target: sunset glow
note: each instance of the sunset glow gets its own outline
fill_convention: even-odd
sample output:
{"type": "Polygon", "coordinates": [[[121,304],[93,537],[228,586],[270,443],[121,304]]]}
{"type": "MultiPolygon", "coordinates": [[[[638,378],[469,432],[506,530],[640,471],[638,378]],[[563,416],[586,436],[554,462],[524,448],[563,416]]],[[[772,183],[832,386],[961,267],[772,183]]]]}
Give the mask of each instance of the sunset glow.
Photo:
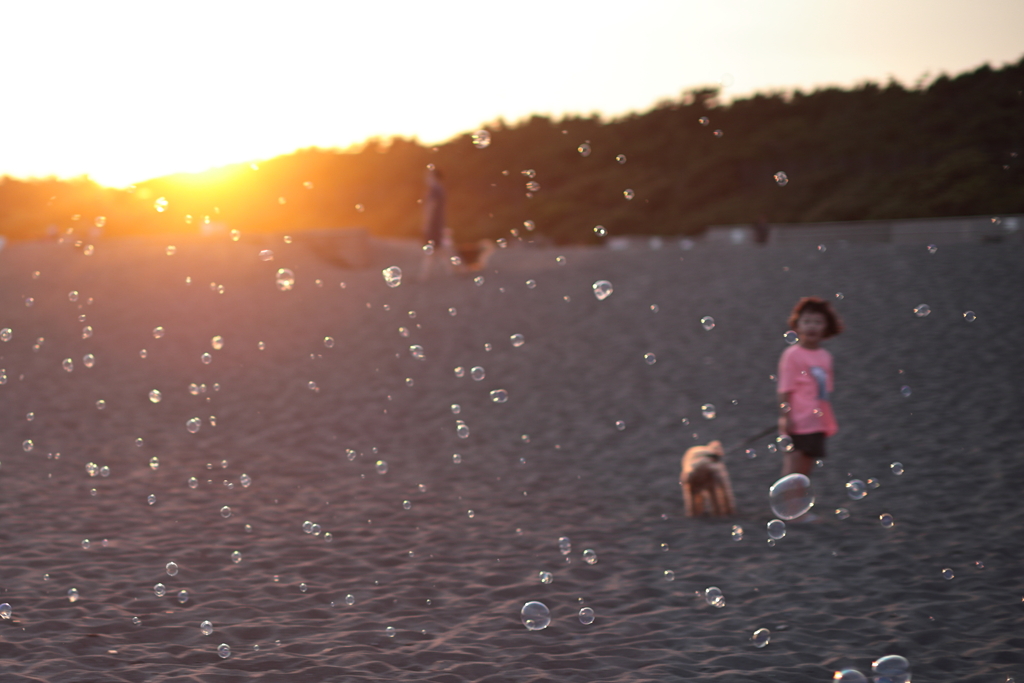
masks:
{"type": "Polygon", "coordinates": [[[723,3],[691,2],[565,3],[514,11],[500,5],[464,2],[423,3],[306,3],[270,10],[242,3],[106,3],[8,6],[0,11],[0,57],[9,65],[0,144],[0,174],[27,177],[88,175],[99,182],[117,187],[162,175],[272,157],[306,147],[346,147],[374,136],[414,136],[425,142],[439,142],[499,118],[512,122],[532,114],[598,113],[610,117],[644,109],[699,85],[722,85],[727,98],[763,91],[896,78],[910,85],[924,76],[1017,60],[1024,51],[1024,4],[992,1],[967,6],[957,2],[849,3],[823,3],[793,0],[768,4],[746,1],[723,3]]]}

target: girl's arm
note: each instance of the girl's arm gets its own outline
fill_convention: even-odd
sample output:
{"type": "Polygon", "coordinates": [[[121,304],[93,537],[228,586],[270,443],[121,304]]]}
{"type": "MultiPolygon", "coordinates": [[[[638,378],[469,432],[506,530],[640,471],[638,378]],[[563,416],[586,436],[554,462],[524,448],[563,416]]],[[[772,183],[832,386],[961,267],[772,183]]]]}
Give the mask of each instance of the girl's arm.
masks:
{"type": "Polygon", "coordinates": [[[778,417],[778,428],[779,434],[790,434],[790,420],[789,416],[790,410],[790,405],[789,401],[791,392],[781,392],[777,394],[777,404],[779,412],[778,417]]]}

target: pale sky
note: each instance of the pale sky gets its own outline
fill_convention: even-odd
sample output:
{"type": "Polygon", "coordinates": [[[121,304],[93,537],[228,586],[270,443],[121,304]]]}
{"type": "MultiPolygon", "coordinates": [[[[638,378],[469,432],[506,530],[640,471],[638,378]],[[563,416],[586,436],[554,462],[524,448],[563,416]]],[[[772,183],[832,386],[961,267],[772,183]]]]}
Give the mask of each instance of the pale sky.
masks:
{"type": "Polygon", "coordinates": [[[699,85],[724,83],[727,98],[767,91],[896,79],[910,86],[924,75],[955,74],[989,63],[996,68],[1024,57],[1024,0],[626,0],[618,2],[487,2],[483,0],[287,2],[149,1],[32,2],[0,0],[0,174],[27,177],[88,175],[99,182],[119,187],[159,175],[274,157],[304,147],[344,147],[372,136],[415,136],[423,142],[440,142],[501,117],[510,123],[532,114],[600,113],[607,118],[640,110],[699,85]]]}

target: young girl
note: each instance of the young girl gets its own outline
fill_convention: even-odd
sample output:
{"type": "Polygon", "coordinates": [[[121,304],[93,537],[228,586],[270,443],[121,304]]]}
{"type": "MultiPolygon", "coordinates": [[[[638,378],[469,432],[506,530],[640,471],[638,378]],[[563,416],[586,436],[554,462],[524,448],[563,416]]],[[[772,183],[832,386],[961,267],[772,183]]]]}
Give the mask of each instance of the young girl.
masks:
{"type": "Polygon", "coordinates": [[[824,340],[842,332],[842,323],[829,303],[817,297],[806,297],[800,299],[791,312],[788,322],[790,329],[796,332],[799,341],[782,352],[779,364],[777,389],[780,411],[778,423],[779,433],[791,436],[794,450],[784,453],[782,476],[794,473],[809,475],[816,460],[826,457],[825,442],[827,437],[837,432],[837,427],[830,400],[833,389],[833,356],[819,345],[824,340]]]}

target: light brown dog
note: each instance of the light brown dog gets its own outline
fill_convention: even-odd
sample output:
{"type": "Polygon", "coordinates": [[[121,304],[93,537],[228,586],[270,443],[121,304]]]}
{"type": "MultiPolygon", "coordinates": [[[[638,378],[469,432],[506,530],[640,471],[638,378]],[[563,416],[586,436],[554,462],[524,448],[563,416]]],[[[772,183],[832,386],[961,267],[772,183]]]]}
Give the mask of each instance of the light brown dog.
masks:
{"type": "Polygon", "coordinates": [[[717,518],[736,514],[736,505],[729,475],[724,462],[724,453],[721,443],[716,440],[704,446],[696,446],[688,449],[682,458],[680,480],[686,516],[694,517],[706,512],[717,518]]]}

